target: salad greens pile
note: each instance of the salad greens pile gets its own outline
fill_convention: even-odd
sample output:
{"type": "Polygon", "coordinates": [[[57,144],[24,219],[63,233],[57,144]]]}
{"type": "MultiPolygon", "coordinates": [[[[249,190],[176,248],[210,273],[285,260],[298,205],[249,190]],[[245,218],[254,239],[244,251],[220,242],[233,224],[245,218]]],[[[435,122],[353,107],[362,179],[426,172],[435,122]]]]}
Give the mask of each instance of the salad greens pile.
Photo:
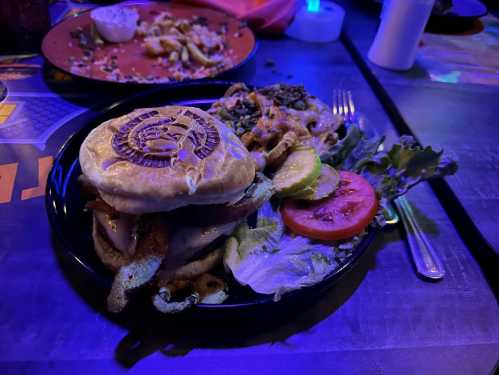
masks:
{"type": "MultiPolygon", "coordinates": [[[[351,239],[326,243],[286,232],[279,212],[276,207],[267,202],[259,211],[256,227],[251,228],[245,223],[241,224],[227,240],[225,246],[224,264],[240,284],[249,286],[258,293],[272,294],[277,301],[283,293],[318,283],[342,264],[353,254],[353,250],[367,233],[367,230],[351,239]]],[[[393,199],[405,193],[419,182],[432,178],[454,174],[457,170],[456,162],[446,157],[443,152],[420,146],[412,137],[404,136],[388,150],[383,149],[383,137],[368,136],[358,124],[348,126],[345,137],[340,140],[326,153],[321,156],[321,160],[339,170],[349,170],[360,174],[370,182],[375,189],[380,200],[380,206],[377,214],[370,226],[379,228],[384,225],[384,207],[393,199]]]]}

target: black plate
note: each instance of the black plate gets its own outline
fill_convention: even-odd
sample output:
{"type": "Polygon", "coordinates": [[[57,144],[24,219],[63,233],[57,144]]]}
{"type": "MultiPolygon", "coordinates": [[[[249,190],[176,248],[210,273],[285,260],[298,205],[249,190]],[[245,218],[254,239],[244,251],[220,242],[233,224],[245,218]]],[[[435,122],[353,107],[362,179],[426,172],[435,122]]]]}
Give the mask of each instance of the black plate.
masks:
{"type": "MultiPolygon", "coordinates": [[[[471,18],[475,19],[486,15],[488,11],[486,6],[482,2],[478,0],[453,0],[450,8],[446,10],[443,14],[432,13],[430,17],[435,19],[440,18],[471,18]]],[[[377,8],[381,11],[383,0],[372,0],[377,8]]]]}
{"type": "Polygon", "coordinates": [[[487,15],[487,8],[484,4],[477,0],[453,0],[452,7],[443,14],[432,14],[432,17],[437,18],[470,18],[475,19],[487,15]]]}
{"type": "MultiPolygon", "coordinates": [[[[226,82],[204,82],[193,84],[187,84],[174,87],[164,87],[148,91],[109,106],[100,111],[86,114],[72,121],[80,122],[81,129],[71,136],[60,150],[54,161],[53,167],[48,178],[46,196],[46,208],[51,226],[61,244],[62,251],[83,270],[105,288],[109,288],[112,281],[112,274],[102,264],[94,253],[91,235],[91,215],[83,210],[84,204],[77,179],[81,172],[78,156],[80,146],[87,135],[92,129],[107,120],[128,113],[137,108],[150,107],[172,104],[195,106],[205,109],[215,100],[220,97],[232,83],[226,82]]],[[[352,256],[321,282],[313,286],[284,294],[279,302],[274,302],[272,296],[258,294],[246,287],[242,287],[233,281],[229,281],[230,298],[224,303],[219,305],[199,304],[194,310],[221,312],[220,310],[251,310],[257,308],[269,308],[304,302],[316,298],[330,287],[348,270],[355,264],[366,250],[376,231],[371,229],[370,232],[354,251],[352,256]]]]}
{"type": "Polygon", "coordinates": [[[0,81],[0,102],[2,102],[7,96],[7,92],[8,92],[7,88],[4,83],[0,81]]]}
{"type": "MultiPolygon", "coordinates": [[[[478,0],[452,0],[452,6],[442,14],[431,13],[426,29],[427,32],[440,33],[460,33],[472,31],[477,27],[475,21],[481,17],[485,16],[488,12],[487,8],[483,3],[478,0]]],[[[370,2],[378,12],[382,10],[382,0],[371,0],[370,2]]]]}
{"type": "Polygon", "coordinates": [[[463,33],[476,32],[481,30],[480,23],[476,21],[487,14],[487,7],[477,0],[453,0],[452,7],[443,14],[432,14],[426,27],[426,31],[434,33],[441,33],[448,34],[463,33]]]}

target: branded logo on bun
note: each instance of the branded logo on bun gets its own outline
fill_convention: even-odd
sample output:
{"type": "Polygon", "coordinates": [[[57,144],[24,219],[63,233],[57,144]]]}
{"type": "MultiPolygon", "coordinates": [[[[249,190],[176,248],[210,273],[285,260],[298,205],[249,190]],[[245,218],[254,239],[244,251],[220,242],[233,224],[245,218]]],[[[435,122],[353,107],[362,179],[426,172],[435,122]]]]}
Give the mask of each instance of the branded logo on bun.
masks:
{"type": "Polygon", "coordinates": [[[180,109],[177,116],[169,117],[161,116],[158,110],[146,112],[138,115],[123,125],[113,137],[112,145],[115,152],[123,158],[136,164],[148,167],[155,167],[160,168],[173,166],[176,160],[184,158],[188,154],[193,154],[200,159],[206,158],[220,142],[220,137],[216,127],[204,118],[189,110],[180,109]]]}

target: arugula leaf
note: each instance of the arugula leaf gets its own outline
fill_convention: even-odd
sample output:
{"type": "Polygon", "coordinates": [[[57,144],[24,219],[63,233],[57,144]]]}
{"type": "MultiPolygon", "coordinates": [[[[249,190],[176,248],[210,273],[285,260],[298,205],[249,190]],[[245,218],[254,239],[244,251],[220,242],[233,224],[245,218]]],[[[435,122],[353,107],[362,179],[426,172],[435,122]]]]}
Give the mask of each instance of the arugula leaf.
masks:
{"type": "Polygon", "coordinates": [[[353,124],[346,126],[346,135],[331,147],[329,151],[321,156],[321,161],[331,165],[338,169],[349,170],[354,170],[356,164],[361,160],[373,158],[385,138],[372,135],[368,135],[358,124],[353,124]]]}
{"type": "Polygon", "coordinates": [[[391,200],[405,193],[416,184],[424,180],[454,174],[457,170],[457,163],[443,155],[443,151],[434,151],[431,146],[421,147],[411,136],[404,136],[400,138],[400,143],[393,145],[391,149],[387,151],[381,151],[377,153],[370,159],[359,160],[354,169],[361,174],[373,185],[380,196],[386,200],[391,200]]]}
{"type": "Polygon", "coordinates": [[[361,141],[363,137],[363,133],[359,126],[348,126],[346,129],[346,135],[335,144],[331,148],[327,153],[321,155],[321,162],[329,164],[336,168],[341,168],[343,163],[350,153],[355,147],[361,141]]]}

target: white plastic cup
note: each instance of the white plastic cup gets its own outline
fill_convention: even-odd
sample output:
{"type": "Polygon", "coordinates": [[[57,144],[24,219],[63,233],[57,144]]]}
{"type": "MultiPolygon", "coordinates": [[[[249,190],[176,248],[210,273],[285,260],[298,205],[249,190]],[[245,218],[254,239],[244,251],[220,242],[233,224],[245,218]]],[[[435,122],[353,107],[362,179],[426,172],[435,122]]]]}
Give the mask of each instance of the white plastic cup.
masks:
{"type": "Polygon", "coordinates": [[[380,26],[374,40],[368,53],[368,57],[371,62],[384,68],[395,70],[407,70],[411,68],[415,61],[417,49],[422,35],[431,13],[435,0],[388,0],[388,4],[384,4],[384,10],[380,26]]]}
{"type": "Polygon", "coordinates": [[[345,12],[341,6],[329,1],[322,1],[318,12],[312,12],[308,10],[306,6],[302,7],[295,16],[293,21],[286,31],[287,35],[296,39],[312,42],[329,42],[337,40],[340,35],[345,15],[345,12]]]}

